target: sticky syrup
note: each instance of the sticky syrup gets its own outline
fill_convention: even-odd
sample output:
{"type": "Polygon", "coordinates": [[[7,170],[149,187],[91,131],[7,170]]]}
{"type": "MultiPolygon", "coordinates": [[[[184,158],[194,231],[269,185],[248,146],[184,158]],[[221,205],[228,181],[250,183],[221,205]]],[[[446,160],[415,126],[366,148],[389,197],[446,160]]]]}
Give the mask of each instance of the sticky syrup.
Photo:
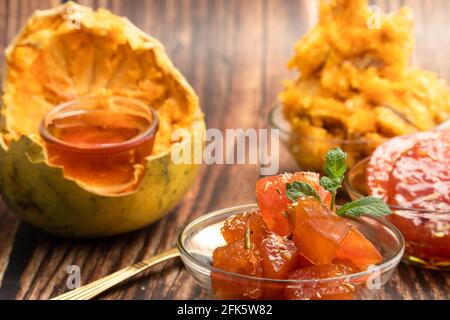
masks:
{"type": "Polygon", "coordinates": [[[150,121],[146,118],[135,115],[129,115],[118,112],[104,111],[98,111],[83,111],[77,114],[69,115],[54,119],[47,129],[54,137],[65,142],[75,145],[81,148],[105,144],[115,144],[124,142],[130,140],[143,133],[150,126],[150,121]]]}
{"type": "Polygon", "coordinates": [[[154,138],[157,128],[157,119],[149,107],[139,104],[133,100],[123,103],[125,98],[117,98],[116,102],[110,103],[76,102],[68,106],[61,106],[47,115],[41,127],[41,135],[46,142],[47,153],[49,162],[53,165],[63,167],[65,176],[80,183],[86,188],[101,194],[112,195],[134,191],[145,173],[145,159],[152,153],[154,138]]]}

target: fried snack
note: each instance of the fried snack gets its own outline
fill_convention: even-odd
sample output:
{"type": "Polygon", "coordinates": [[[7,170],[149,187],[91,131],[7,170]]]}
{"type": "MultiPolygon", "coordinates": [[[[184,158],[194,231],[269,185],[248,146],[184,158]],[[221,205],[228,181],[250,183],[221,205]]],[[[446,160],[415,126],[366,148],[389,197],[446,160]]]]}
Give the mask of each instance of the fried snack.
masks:
{"type": "Polygon", "coordinates": [[[406,7],[393,14],[376,17],[369,8],[366,0],[322,0],[320,6],[320,18],[318,24],[295,45],[295,54],[287,66],[300,72],[296,80],[284,82],[284,91],[280,94],[284,117],[291,123],[293,134],[290,142],[291,150],[301,166],[307,169],[320,171],[325,152],[329,149],[338,146],[347,151],[349,158],[349,165],[370,154],[376,146],[391,137],[418,131],[429,130],[450,117],[450,95],[445,81],[438,78],[434,73],[414,68],[408,65],[413,47],[413,21],[411,11],[406,7]]]}

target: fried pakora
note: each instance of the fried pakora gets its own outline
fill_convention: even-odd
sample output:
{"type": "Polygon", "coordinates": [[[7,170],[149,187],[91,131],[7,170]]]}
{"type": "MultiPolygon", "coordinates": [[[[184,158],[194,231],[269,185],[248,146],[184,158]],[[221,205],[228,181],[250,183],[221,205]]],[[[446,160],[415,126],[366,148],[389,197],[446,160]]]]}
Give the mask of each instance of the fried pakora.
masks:
{"type": "Polygon", "coordinates": [[[431,72],[412,67],[409,63],[414,42],[412,12],[405,6],[394,14],[383,15],[370,9],[367,0],[321,0],[320,5],[320,16],[318,24],[295,44],[295,56],[289,61],[288,68],[298,70],[297,79],[284,82],[284,89],[280,95],[284,117],[290,122],[293,134],[290,143],[291,151],[303,168],[321,171],[323,156],[327,149],[339,146],[348,152],[350,165],[370,154],[377,145],[391,137],[418,131],[429,130],[450,117],[450,97],[446,82],[431,72]]]}

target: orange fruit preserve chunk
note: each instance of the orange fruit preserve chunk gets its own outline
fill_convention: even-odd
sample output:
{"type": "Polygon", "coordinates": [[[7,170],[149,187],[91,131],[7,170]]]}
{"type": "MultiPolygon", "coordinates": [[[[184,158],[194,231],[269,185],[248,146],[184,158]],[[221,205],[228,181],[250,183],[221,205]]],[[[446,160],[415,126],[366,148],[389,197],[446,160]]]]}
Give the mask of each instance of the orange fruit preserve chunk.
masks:
{"type": "Polygon", "coordinates": [[[368,266],[377,264],[382,261],[382,256],[372,243],[367,239],[358,231],[353,227],[344,238],[338,247],[336,253],[336,258],[342,260],[347,260],[349,261],[360,270],[366,270],[368,266]]]}
{"type": "MultiPolygon", "coordinates": [[[[213,253],[213,257],[212,266],[222,270],[243,275],[258,277],[263,277],[263,270],[260,253],[254,244],[251,244],[249,248],[245,246],[244,239],[215,249],[213,253]]],[[[259,282],[218,272],[211,272],[212,288],[217,295],[225,299],[240,299],[244,298],[257,299],[263,294],[259,282]]]]}
{"type": "Polygon", "coordinates": [[[262,241],[261,250],[262,259],[264,274],[265,277],[271,279],[282,279],[286,277],[289,272],[293,271],[296,267],[299,257],[297,248],[294,242],[278,235],[272,233],[262,241]]]}
{"type": "MultiPolygon", "coordinates": [[[[355,289],[351,284],[347,283],[343,280],[338,280],[334,281],[321,283],[317,282],[293,284],[288,285],[285,291],[286,298],[292,300],[303,300],[307,299],[318,300],[352,300],[355,289]]],[[[352,267],[342,264],[329,264],[327,265],[313,266],[297,270],[289,274],[289,279],[294,280],[316,280],[349,275],[355,272],[352,267]]]]}
{"type": "Polygon", "coordinates": [[[313,198],[309,198],[299,201],[295,214],[294,240],[299,248],[301,254],[316,265],[321,265],[330,264],[336,257],[336,250],[351,228],[350,224],[313,198]]]}
{"type": "Polygon", "coordinates": [[[261,215],[258,211],[254,211],[236,215],[226,220],[221,230],[223,236],[226,242],[230,244],[236,241],[244,241],[245,235],[249,227],[250,231],[250,240],[258,247],[260,246],[261,242],[268,233],[269,231],[261,215]]]}
{"type": "Polygon", "coordinates": [[[300,253],[316,265],[323,265],[330,264],[336,259],[348,261],[360,270],[364,270],[371,264],[375,264],[381,262],[382,256],[370,241],[368,240],[348,222],[344,218],[340,217],[313,198],[299,201],[296,211],[295,218],[294,241],[298,245],[300,253]]]}
{"type": "Polygon", "coordinates": [[[257,181],[256,186],[256,194],[258,205],[261,211],[261,213],[267,225],[271,231],[276,233],[281,236],[288,236],[292,231],[291,223],[288,216],[288,211],[290,202],[286,196],[286,183],[291,183],[295,181],[300,181],[307,182],[314,187],[321,197],[323,202],[329,205],[331,201],[331,197],[330,193],[320,186],[319,181],[320,177],[318,173],[304,172],[291,173],[287,173],[280,175],[262,178],[257,181]]]}

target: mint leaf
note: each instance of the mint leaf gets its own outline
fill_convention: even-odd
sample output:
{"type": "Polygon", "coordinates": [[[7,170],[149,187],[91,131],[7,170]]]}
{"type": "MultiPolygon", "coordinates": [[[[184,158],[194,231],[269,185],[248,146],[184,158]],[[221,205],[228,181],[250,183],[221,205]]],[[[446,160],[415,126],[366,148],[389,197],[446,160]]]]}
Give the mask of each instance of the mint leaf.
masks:
{"type": "Polygon", "coordinates": [[[304,182],[296,181],[292,182],[294,183],[287,183],[286,186],[286,194],[287,198],[293,202],[297,202],[299,197],[300,198],[313,197],[319,201],[320,202],[322,201],[321,200],[320,196],[310,184],[304,182]]]}
{"type": "Polygon", "coordinates": [[[348,155],[339,148],[328,151],[325,157],[325,162],[324,171],[330,179],[334,179],[339,178],[339,179],[343,177],[347,169],[347,165],[346,161],[348,155]]]}
{"type": "Polygon", "coordinates": [[[321,178],[320,183],[326,190],[330,192],[332,196],[330,208],[332,210],[334,210],[336,194],[338,189],[342,186],[342,184],[347,167],[346,161],[348,155],[339,148],[335,148],[337,149],[329,150],[325,156],[325,163],[324,170],[327,175],[321,178]]]}
{"type": "Polygon", "coordinates": [[[337,215],[354,218],[359,217],[363,215],[374,216],[382,216],[389,215],[391,212],[389,206],[380,199],[375,197],[366,197],[347,203],[337,210],[337,215]]]}
{"type": "Polygon", "coordinates": [[[342,185],[342,181],[344,181],[340,178],[330,178],[326,176],[322,176],[320,180],[320,185],[330,192],[336,192],[342,185]]]}

